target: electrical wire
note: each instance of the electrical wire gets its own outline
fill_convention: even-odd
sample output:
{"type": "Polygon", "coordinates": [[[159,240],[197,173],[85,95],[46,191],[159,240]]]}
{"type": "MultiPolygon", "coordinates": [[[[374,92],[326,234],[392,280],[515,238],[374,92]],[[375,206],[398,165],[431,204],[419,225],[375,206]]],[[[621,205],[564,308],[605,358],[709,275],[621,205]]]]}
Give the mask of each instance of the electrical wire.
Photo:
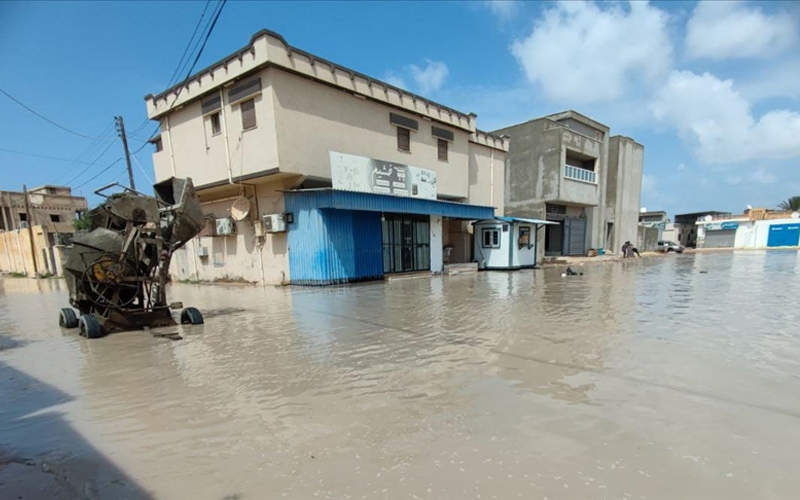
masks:
{"type": "MultiPolygon", "coordinates": [[[[58,174],[51,179],[50,184],[56,184],[59,180],[69,176],[79,168],[81,164],[89,164],[93,163],[87,160],[91,157],[94,156],[102,145],[104,141],[94,141],[79,155],[75,159],[72,165],[68,166],[58,174]]],[[[105,138],[109,135],[113,140],[113,126],[115,122],[112,121],[104,128],[99,137],[100,138],[105,138]]]]}
{"type": "Polygon", "coordinates": [[[69,186],[73,182],[79,178],[101,159],[114,143],[110,143],[96,158],[93,162],[92,162],[78,174],[64,184],[69,186]]]}
{"type": "Polygon", "coordinates": [[[101,140],[101,139],[85,135],[70,129],[60,124],[41,114],[29,107],[1,88],[0,87],[0,92],[23,108],[40,118],[54,126],[76,136],[86,139],[93,140],[101,140]]]}
{"type": "Polygon", "coordinates": [[[9,153],[40,158],[52,160],[69,162],[82,164],[87,165],[91,164],[91,162],[78,160],[69,158],[62,158],[45,155],[38,154],[34,153],[12,150],[4,148],[0,148],[0,151],[9,153]]]}
{"type": "Polygon", "coordinates": [[[79,185],[72,189],[77,190],[95,179],[107,171],[112,167],[118,163],[124,158],[120,157],[95,175],[79,185]]]}

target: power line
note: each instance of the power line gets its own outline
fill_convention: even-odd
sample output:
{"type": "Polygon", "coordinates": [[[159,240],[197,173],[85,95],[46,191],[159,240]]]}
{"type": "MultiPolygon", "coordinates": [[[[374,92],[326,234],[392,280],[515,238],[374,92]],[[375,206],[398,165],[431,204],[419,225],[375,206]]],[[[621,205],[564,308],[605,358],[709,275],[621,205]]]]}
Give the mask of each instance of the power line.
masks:
{"type": "Polygon", "coordinates": [[[103,130],[97,139],[104,139],[92,142],[83,152],[76,157],[74,163],[55,176],[51,182],[56,184],[57,180],[70,176],[81,164],[89,164],[92,162],[87,162],[88,158],[96,153],[104,142],[106,137],[113,133],[112,128],[113,122],[110,122],[103,130]]]}
{"type": "Polygon", "coordinates": [[[112,167],[118,163],[124,158],[120,157],[95,175],[87,180],[81,184],[72,189],[76,190],[82,187],[95,179],[107,171],[112,167]]]}
{"type": "MultiPolygon", "coordinates": [[[[197,45],[196,43],[190,52],[189,50],[200,27],[203,19],[212,0],[207,0],[201,15],[196,24],[192,34],[176,67],[168,82],[167,88],[173,86],[175,77],[180,74],[185,64],[188,64],[189,60],[188,56],[195,52],[197,45]]],[[[145,118],[145,120],[135,129],[129,135],[134,136],[144,129],[150,120],[149,118],[145,118]]],[[[158,127],[146,141],[147,142],[155,136],[158,130],[158,127]]],[[[208,29],[209,25],[207,24],[203,31],[204,32],[208,29]]],[[[137,152],[144,148],[144,145],[138,149],[137,152]]],[[[202,36],[197,39],[198,44],[202,36]]],[[[216,13],[217,7],[216,6],[215,11],[216,13]]]]}
{"type": "Polygon", "coordinates": [[[184,59],[186,59],[186,63],[188,63],[190,54],[189,50],[200,27],[203,19],[212,0],[207,0],[201,15],[196,24],[194,30],[174,71],[168,82],[168,87],[173,85],[175,77],[179,74],[184,64],[184,59]]]}
{"type": "Polygon", "coordinates": [[[99,138],[91,137],[80,133],[63,126],[58,123],[39,113],[26,105],[11,95],[1,88],[0,87],[0,92],[23,108],[40,118],[57,127],[69,133],[77,136],[83,138],[93,140],[100,140],[99,138]]]}
{"type": "Polygon", "coordinates": [[[26,156],[36,157],[45,159],[68,162],[84,164],[92,164],[88,161],[84,161],[68,158],[62,158],[21,151],[12,150],[4,148],[0,148],[0,151],[10,153],[26,156]]]}
{"type": "Polygon", "coordinates": [[[73,182],[79,178],[85,173],[102,158],[102,157],[110,148],[114,143],[112,142],[98,155],[96,159],[92,162],[78,174],[68,181],[63,184],[69,185],[73,182]]]}

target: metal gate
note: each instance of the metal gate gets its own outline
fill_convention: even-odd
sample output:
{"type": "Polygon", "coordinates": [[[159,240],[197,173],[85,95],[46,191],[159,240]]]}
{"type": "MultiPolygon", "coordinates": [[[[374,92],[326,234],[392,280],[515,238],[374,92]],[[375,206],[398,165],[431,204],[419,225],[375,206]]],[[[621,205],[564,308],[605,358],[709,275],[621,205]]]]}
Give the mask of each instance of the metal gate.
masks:
{"type": "Polygon", "coordinates": [[[393,273],[426,270],[430,270],[430,218],[426,216],[385,214],[382,221],[383,259],[384,273],[393,273]]]}
{"type": "Polygon", "coordinates": [[[586,222],[586,218],[565,218],[563,222],[563,255],[583,255],[586,251],[585,244],[586,222]]]}
{"type": "Polygon", "coordinates": [[[736,230],[716,230],[706,231],[704,248],[733,248],[734,246],[736,230]]]}

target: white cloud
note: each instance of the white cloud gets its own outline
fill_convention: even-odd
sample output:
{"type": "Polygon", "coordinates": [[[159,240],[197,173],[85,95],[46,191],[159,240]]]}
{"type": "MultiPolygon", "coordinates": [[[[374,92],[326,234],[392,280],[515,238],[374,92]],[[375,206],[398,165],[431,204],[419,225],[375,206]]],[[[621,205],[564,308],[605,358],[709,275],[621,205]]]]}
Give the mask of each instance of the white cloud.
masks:
{"type": "Polygon", "coordinates": [[[526,38],[513,44],[512,51],[529,81],[540,84],[546,95],[553,100],[571,103],[581,103],[612,100],[622,96],[630,84],[639,81],[651,81],[666,74],[672,63],[672,46],[667,31],[668,14],[646,3],[631,2],[626,10],[621,4],[599,4],[580,2],[562,2],[545,11],[543,17],[535,23],[532,33],[526,38]]]}
{"type": "Polygon", "coordinates": [[[510,0],[489,0],[482,3],[491,10],[490,11],[502,21],[508,21],[519,11],[519,5],[516,1],[510,0]]]}
{"type": "Polygon", "coordinates": [[[687,55],[692,58],[706,58],[715,59],[768,57],[793,45],[797,39],[797,25],[787,13],[771,15],[765,14],[760,7],[749,6],[743,2],[710,1],[698,3],[688,23],[685,44],[687,55]]]}
{"type": "Polygon", "coordinates": [[[396,87],[406,90],[408,89],[406,82],[402,78],[390,73],[382,79],[387,83],[396,87]]]}
{"type": "Polygon", "coordinates": [[[749,177],[750,181],[759,184],[774,184],[777,180],[776,176],[763,167],[758,167],[749,177]]]}
{"type": "Polygon", "coordinates": [[[686,166],[684,163],[680,163],[677,167],[677,171],[678,170],[680,171],[685,170],[686,166]]]}
{"type": "Polygon", "coordinates": [[[695,144],[695,153],[699,160],[705,163],[726,163],[758,159],[782,159],[800,156],[800,113],[789,110],[775,110],[767,112],[757,119],[753,116],[750,103],[734,90],[732,80],[721,80],[708,73],[698,75],[690,71],[673,71],[664,87],[658,91],[650,108],[656,118],[673,127],[686,139],[695,144]]]}
{"type": "Polygon", "coordinates": [[[426,94],[437,91],[443,84],[449,73],[447,65],[443,62],[439,61],[426,60],[426,66],[423,68],[413,64],[406,66],[421,93],[426,94]]]}

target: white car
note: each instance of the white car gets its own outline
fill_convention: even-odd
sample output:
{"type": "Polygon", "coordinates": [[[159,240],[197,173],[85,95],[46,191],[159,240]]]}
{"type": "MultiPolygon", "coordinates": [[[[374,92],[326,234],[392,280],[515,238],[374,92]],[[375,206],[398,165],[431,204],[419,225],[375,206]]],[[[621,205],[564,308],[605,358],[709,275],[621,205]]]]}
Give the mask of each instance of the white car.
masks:
{"type": "Polygon", "coordinates": [[[665,252],[671,252],[682,253],[685,248],[684,246],[674,242],[670,241],[657,241],[657,247],[658,251],[665,252]]]}

